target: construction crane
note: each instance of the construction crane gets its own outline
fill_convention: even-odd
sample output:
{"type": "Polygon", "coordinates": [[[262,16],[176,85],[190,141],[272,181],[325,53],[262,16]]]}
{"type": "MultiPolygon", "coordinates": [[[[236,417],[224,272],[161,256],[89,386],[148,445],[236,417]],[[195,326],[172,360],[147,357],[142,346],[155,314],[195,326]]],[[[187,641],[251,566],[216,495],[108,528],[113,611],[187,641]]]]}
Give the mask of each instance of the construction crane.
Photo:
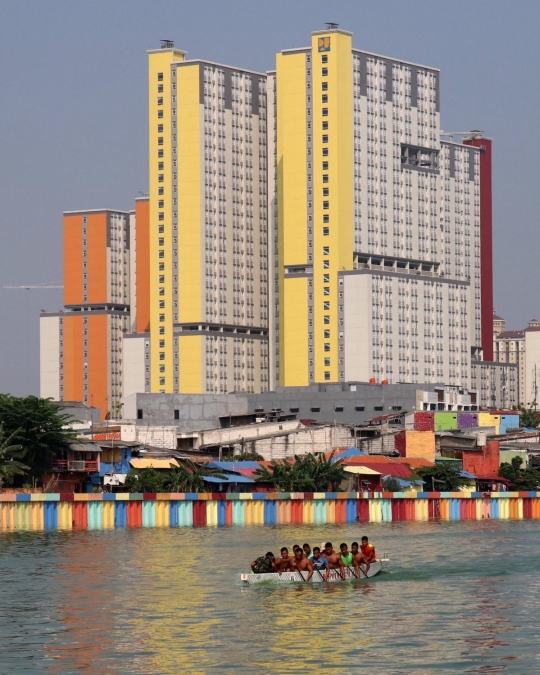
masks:
{"type": "Polygon", "coordinates": [[[7,285],[3,286],[4,289],[17,290],[27,290],[25,291],[34,290],[43,290],[58,289],[62,289],[65,287],[62,285],[58,285],[37,284],[33,285],[7,285]]]}

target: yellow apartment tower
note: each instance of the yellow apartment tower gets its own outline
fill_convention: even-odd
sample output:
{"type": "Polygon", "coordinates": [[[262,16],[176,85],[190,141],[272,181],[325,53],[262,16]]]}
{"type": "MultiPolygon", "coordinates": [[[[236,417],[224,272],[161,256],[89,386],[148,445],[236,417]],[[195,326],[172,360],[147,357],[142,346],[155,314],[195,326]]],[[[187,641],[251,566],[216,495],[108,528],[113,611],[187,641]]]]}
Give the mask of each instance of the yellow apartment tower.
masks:
{"type": "Polygon", "coordinates": [[[267,167],[266,75],[200,60],[190,60],[169,41],[162,41],[161,48],[149,51],[150,333],[150,356],[145,375],[145,390],[154,393],[226,393],[232,391],[260,392],[269,389],[267,167]]]}
{"type": "Polygon", "coordinates": [[[268,86],[269,134],[269,175],[270,224],[277,235],[278,256],[273,321],[277,337],[276,378],[282,386],[302,386],[325,382],[440,383],[469,386],[472,360],[478,357],[481,343],[480,272],[480,152],[477,147],[441,140],[438,69],[358,50],[352,47],[352,34],[330,23],[326,30],[313,32],[310,47],[282,51],[277,55],[276,70],[268,74],[268,86]]]}

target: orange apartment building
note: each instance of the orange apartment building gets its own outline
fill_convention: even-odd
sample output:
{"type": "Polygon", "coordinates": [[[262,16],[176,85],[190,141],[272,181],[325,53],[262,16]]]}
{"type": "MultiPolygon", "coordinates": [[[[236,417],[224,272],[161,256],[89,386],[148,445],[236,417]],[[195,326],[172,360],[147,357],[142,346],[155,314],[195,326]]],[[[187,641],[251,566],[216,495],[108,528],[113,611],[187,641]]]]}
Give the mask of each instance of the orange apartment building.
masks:
{"type": "Polygon", "coordinates": [[[123,335],[138,331],[145,332],[149,327],[148,253],[148,198],[137,199],[133,212],[104,209],[64,212],[63,224],[64,264],[64,309],[58,312],[42,312],[40,318],[40,382],[41,396],[63,401],[79,401],[100,409],[102,418],[121,416],[123,351],[123,335]]]}

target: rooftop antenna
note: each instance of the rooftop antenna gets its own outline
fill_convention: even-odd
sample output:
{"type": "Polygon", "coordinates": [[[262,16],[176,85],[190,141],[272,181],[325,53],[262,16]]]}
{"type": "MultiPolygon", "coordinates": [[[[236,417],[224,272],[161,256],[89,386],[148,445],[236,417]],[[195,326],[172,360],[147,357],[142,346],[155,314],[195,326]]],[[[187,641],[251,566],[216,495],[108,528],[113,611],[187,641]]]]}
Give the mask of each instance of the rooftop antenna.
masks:
{"type": "Polygon", "coordinates": [[[165,39],[163,39],[159,42],[161,42],[161,49],[170,49],[174,48],[174,41],[165,39]]]}
{"type": "Polygon", "coordinates": [[[326,22],[325,25],[328,31],[329,30],[339,29],[339,24],[331,22],[326,22]]]}

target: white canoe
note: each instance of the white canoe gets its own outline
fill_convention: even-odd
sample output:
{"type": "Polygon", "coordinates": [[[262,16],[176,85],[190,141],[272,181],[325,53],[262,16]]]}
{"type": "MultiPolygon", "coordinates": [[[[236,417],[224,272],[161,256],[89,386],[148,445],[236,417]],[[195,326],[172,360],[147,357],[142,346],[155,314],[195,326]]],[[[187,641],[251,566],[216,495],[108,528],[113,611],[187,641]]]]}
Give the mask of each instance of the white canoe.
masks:
{"type": "MultiPolygon", "coordinates": [[[[267,582],[280,583],[285,583],[296,582],[305,583],[308,572],[284,572],[280,575],[276,573],[254,574],[256,573],[238,573],[235,577],[235,583],[241,585],[249,585],[267,582]]],[[[338,570],[331,570],[327,582],[339,582],[357,579],[354,568],[346,568],[343,577],[338,570]]],[[[370,566],[367,576],[362,572],[360,580],[373,577],[382,571],[385,563],[389,562],[389,558],[383,558],[374,562],[370,566]]],[[[320,573],[315,571],[309,583],[320,583],[324,581],[324,571],[320,573]]]]}

